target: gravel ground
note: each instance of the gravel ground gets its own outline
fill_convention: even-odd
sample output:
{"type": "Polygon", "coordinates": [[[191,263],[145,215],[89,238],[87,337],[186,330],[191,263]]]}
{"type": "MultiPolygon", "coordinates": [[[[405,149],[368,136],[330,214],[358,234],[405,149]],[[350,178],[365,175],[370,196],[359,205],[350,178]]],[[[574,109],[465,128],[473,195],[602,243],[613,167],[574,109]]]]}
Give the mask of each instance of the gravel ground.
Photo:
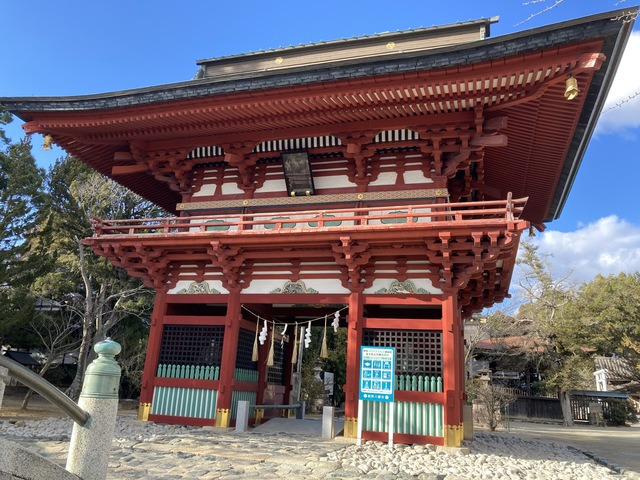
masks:
{"type": "MultiPolygon", "coordinates": [[[[109,464],[109,479],[196,479],[261,478],[330,479],[349,478],[446,480],[509,479],[607,480],[625,478],[594,462],[577,450],[557,444],[502,437],[486,433],[477,433],[475,441],[467,444],[468,452],[437,452],[434,446],[413,446],[395,445],[392,452],[385,443],[367,442],[359,447],[345,441],[326,441],[302,435],[275,433],[239,433],[219,429],[163,425],[137,421],[120,417],[118,421],[109,464]]],[[[0,422],[0,435],[15,441],[61,465],[65,464],[72,424],[68,419],[50,418],[45,420],[9,421],[0,422]]]]}

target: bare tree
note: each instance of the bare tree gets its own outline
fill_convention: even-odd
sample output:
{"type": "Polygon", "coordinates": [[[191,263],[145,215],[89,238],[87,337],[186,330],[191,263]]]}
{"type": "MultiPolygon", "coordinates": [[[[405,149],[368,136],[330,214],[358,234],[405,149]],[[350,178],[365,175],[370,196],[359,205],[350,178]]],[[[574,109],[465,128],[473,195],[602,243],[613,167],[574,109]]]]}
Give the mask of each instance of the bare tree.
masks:
{"type": "MultiPolygon", "coordinates": [[[[79,336],[74,334],[80,327],[77,321],[77,316],[58,305],[53,304],[51,312],[46,314],[40,313],[29,323],[28,330],[35,334],[38,338],[40,342],[40,353],[43,360],[38,374],[42,376],[53,367],[57,366],[55,361],[76,350],[80,344],[80,340],[79,336]]],[[[23,400],[21,408],[26,411],[33,392],[29,390],[23,400]]]]}

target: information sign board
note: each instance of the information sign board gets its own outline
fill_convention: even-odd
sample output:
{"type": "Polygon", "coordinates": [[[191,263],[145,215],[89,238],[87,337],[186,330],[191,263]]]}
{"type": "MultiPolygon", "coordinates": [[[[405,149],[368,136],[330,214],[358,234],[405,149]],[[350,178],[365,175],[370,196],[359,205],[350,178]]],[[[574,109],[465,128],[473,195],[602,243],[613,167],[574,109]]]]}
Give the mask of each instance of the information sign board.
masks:
{"type": "Polygon", "coordinates": [[[394,381],[395,359],[395,348],[391,347],[373,347],[361,346],[361,361],[359,391],[359,399],[368,401],[389,402],[394,402],[394,381]]]}

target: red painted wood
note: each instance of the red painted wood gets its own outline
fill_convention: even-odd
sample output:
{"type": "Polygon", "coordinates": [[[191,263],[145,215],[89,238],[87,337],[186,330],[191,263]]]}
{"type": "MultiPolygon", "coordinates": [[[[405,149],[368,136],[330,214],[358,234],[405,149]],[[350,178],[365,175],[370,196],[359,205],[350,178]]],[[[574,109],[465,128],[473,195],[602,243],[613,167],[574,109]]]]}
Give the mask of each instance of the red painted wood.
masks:
{"type": "Polygon", "coordinates": [[[240,294],[240,299],[243,304],[270,304],[274,303],[283,304],[294,304],[298,303],[311,304],[346,304],[349,298],[349,294],[270,294],[240,294]]]}
{"type": "Polygon", "coordinates": [[[154,422],[164,424],[189,425],[190,426],[215,426],[215,420],[213,419],[176,416],[149,414],[148,420],[154,422]]]}
{"type": "Polygon", "coordinates": [[[228,294],[166,294],[166,302],[172,304],[194,303],[195,304],[209,303],[216,304],[227,304],[228,300],[228,294]]]}
{"type": "Polygon", "coordinates": [[[365,304],[396,305],[438,305],[442,303],[442,296],[433,294],[434,295],[414,294],[403,296],[396,295],[366,294],[364,300],[365,304]]]}
{"type": "Polygon", "coordinates": [[[392,319],[382,318],[364,318],[364,328],[373,329],[383,329],[406,330],[442,330],[442,320],[424,319],[406,319],[396,318],[392,319]]]}
{"type": "Polygon", "coordinates": [[[457,305],[457,294],[450,294],[443,305],[443,323],[444,327],[442,337],[443,363],[443,390],[445,395],[444,410],[444,424],[450,426],[459,426],[462,422],[462,400],[464,389],[463,378],[460,373],[462,368],[464,351],[461,347],[460,337],[461,327],[461,321],[457,305]]]}
{"type": "Polygon", "coordinates": [[[172,387],[217,390],[219,389],[219,380],[190,379],[179,378],[159,377],[154,377],[153,382],[153,386],[172,387]]]}
{"type": "Polygon", "coordinates": [[[395,390],[394,395],[395,401],[417,402],[424,403],[431,403],[444,404],[445,400],[445,394],[438,392],[423,392],[411,391],[395,390]]]}
{"type": "Polygon", "coordinates": [[[176,325],[224,325],[226,321],[226,317],[216,317],[203,315],[199,316],[175,315],[166,315],[164,321],[165,324],[176,325]]]}
{"type": "Polygon", "coordinates": [[[237,292],[232,292],[229,296],[222,352],[222,359],[216,409],[231,409],[232,397],[232,384],[234,380],[240,316],[241,316],[239,296],[237,292]]]}
{"type": "Polygon", "coordinates": [[[362,343],[363,316],[363,295],[359,292],[352,292],[349,298],[348,309],[348,325],[346,371],[346,383],[344,387],[345,397],[345,417],[350,418],[357,418],[358,410],[358,405],[360,348],[362,343]]]}
{"type": "Polygon", "coordinates": [[[165,309],[165,304],[166,294],[157,291],[154,303],[154,309],[151,316],[151,326],[148,341],[144,367],[142,377],[142,384],[140,398],[140,403],[151,403],[153,395],[153,380],[157,369],[163,330],[163,317],[165,309]]]}
{"type": "Polygon", "coordinates": [[[258,383],[254,382],[243,382],[235,380],[234,379],[233,386],[233,390],[236,391],[243,391],[256,392],[260,389],[258,383]]]}
{"type": "MultiPolygon", "coordinates": [[[[404,434],[394,433],[394,443],[403,444],[413,444],[424,445],[428,444],[437,445],[443,445],[444,441],[443,437],[427,436],[408,434],[404,434]]],[[[388,442],[388,433],[384,432],[364,431],[362,433],[362,438],[366,440],[376,441],[385,443],[388,442]]]]}

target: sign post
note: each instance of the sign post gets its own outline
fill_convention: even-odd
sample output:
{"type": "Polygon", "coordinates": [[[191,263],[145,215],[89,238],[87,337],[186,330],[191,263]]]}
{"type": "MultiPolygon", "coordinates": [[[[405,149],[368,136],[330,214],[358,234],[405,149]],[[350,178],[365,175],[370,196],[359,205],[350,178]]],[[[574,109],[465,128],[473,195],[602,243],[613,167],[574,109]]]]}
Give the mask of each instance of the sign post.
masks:
{"type": "Polygon", "coordinates": [[[373,347],[361,346],[358,414],[357,445],[361,445],[364,401],[370,401],[385,402],[389,404],[389,415],[388,438],[389,448],[393,449],[394,417],[394,387],[395,357],[395,347],[373,347]]]}

